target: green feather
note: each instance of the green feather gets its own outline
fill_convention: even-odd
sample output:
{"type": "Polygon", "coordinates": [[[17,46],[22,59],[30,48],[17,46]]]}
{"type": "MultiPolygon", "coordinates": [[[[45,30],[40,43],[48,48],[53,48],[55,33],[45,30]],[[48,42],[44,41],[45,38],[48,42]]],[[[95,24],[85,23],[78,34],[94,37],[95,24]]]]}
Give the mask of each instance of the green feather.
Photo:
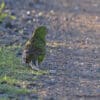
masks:
{"type": "Polygon", "coordinates": [[[39,64],[43,61],[46,53],[46,49],[45,45],[46,47],[46,42],[45,38],[47,33],[47,28],[45,26],[41,26],[37,28],[33,34],[31,39],[27,42],[25,46],[25,50],[27,51],[26,54],[26,62],[28,63],[32,61],[37,61],[38,59],[39,64]]]}

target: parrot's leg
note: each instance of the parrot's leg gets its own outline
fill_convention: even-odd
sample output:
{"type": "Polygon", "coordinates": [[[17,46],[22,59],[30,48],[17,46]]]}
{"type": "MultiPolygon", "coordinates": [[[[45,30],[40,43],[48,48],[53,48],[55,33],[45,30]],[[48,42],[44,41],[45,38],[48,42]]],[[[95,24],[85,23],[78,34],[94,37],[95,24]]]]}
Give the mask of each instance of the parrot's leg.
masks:
{"type": "Polygon", "coordinates": [[[40,69],[36,67],[38,66],[35,66],[32,62],[32,60],[29,64],[33,70],[38,70],[40,69]]]}
{"type": "Polygon", "coordinates": [[[26,60],[26,50],[24,50],[22,56],[22,64],[25,64],[26,60]]]}
{"type": "Polygon", "coordinates": [[[39,68],[38,59],[36,62],[36,67],[39,68]]]}

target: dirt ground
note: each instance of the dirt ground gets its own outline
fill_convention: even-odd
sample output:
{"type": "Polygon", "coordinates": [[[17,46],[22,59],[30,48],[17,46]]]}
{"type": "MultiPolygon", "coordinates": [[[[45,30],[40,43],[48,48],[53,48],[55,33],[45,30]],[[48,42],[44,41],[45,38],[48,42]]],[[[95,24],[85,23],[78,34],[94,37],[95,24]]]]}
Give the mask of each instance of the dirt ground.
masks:
{"type": "MultiPolygon", "coordinates": [[[[39,100],[100,100],[100,0],[40,0],[40,2],[35,3],[34,0],[5,0],[7,5],[7,9],[6,11],[16,16],[17,16],[17,20],[13,21],[12,22],[13,27],[11,28],[7,27],[6,29],[5,23],[0,26],[0,30],[4,32],[0,35],[0,45],[4,45],[21,44],[25,43],[30,36],[31,38],[32,32],[37,26],[42,25],[46,25],[49,31],[47,37],[47,54],[42,66],[41,65],[41,69],[45,69],[50,70],[51,75],[44,75],[40,77],[39,76],[38,84],[41,84],[41,86],[37,87],[39,100]]],[[[31,96],[29,100],[38,100],[31,96]]],[[[7,20],[4,21],[7,22],[7,20]]]]}

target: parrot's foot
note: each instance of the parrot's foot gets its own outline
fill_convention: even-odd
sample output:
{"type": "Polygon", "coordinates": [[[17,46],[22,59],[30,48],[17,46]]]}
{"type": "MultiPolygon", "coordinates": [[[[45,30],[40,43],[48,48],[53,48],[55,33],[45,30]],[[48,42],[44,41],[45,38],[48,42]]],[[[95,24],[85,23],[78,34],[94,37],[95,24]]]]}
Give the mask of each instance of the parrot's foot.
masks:
{"type": "Polygon", "coordinates": [[[37,71],[40,70],[40,69],[35,66],[31,66],[32,69],[37,71]]]}
{"type": "Polygon", "coordinates": [[[37,68],[39,67],[34,65],[33,64],[31,61],[29,64],[32,69],[37,71],[41,69],[37,68]]]}

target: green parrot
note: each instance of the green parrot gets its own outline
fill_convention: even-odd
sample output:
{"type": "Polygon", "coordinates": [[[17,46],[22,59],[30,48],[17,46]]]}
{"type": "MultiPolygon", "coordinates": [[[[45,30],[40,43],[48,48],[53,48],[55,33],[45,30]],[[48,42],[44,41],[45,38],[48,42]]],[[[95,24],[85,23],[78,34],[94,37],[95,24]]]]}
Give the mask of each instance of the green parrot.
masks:
{"type": "Polygon", "coordinates": [[[46,38],[45,40],[47,33],[47,28],[44,26],[39,26],[35,31],[33,34],[31,39],[26,42],[25,47],[23,51],[22,58],[22,63],[27,64],[33,69],[35,70],[39,70],[39,65],[44,59],[46,52],[46,38]]]}

